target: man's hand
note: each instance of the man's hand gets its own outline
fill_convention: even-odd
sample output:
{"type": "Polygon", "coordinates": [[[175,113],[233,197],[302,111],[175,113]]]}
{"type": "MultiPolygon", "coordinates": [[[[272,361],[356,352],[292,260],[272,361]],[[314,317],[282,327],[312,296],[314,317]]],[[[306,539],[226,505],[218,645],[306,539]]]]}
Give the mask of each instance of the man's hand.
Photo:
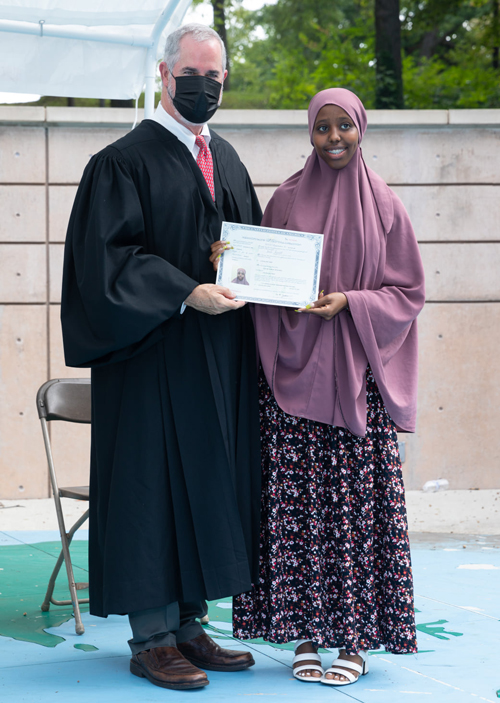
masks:
{"type": "Polygon", "coordinates": [[[245,301],[237,301],[233,299],[237,296],[228,288],[212,284],[201,284],[195,288],[185,301],[186,306],[191,307],[201,312],[211,315],[217,315],[232,310],[239,309],[245,305],[245,301]]]}
{"type": "Polygon", "coordinates": [[[295,312],[314,314],[326,320],[330,320],[348,305],[347,297],[342,293],[336,292],[325,295],[321,292],[317,301],[313,302],[309,307],[299,309],[295,312]]]}

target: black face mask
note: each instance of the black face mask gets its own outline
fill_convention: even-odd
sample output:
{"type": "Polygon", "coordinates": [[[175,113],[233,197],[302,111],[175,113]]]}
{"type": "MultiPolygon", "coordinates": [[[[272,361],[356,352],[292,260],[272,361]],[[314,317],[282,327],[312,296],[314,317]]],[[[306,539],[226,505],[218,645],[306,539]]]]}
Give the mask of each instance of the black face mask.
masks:
{"type": "Polygon", "coordinates": [[[175,77],[176,83],[176,90],[175,95],[172,100],[175,107],[180,114],[188,121],[195,124],[201,124],[207,122],[215,113],[218,107],[218,103],[222,84],[208,77],[196,75],[197,76],[185,76],[175,77]]]}

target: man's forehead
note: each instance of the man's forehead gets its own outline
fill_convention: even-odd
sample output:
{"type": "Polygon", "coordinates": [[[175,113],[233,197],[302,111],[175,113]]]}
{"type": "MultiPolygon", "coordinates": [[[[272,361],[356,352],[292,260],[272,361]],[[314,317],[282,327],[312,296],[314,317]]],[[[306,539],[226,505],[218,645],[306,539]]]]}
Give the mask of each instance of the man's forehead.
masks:
{"type": "Polygon", "coordinates": [[[207,57],[211,55],[217,59],[221,58],[222,52],[219,41],[214,37],[202,41],[198,41],[192,36],[188,35],[183,36],[179,44],[180,54],[179,61],[182,61],[184,57],[192,56],[197,57],[207,57]]]}

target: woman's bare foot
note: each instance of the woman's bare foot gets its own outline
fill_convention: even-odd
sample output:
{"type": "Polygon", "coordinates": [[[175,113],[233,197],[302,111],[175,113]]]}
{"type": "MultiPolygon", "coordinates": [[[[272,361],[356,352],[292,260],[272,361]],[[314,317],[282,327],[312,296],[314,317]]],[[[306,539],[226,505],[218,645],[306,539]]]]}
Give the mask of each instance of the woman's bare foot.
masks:
{"type": "MultiPolygon", "coordinates": [[[[300,645],[295,651],[295,655],[311,653],[315,654],[317,653],[317,649],[312,642],[307,642],[300,645]]],[[[322,674],[318,671],[314,669],[306,669],[299,672],[297,676],[308,678],[308,677],[321,678],[322,674]]],[[[318,666],[318,662],[314,660],[309,661],[305,660],[297,663],[293,666],[294,670],[297,666],[304,666],[310,663],[310,664],[318,666]]]]}
{"type": "MultiPolygon", "coordinates": [[[[363,666],[363,660],[361,656],[357,655],[347,655],[344,649],[339,649],[339,654],[338,659],[343,660],[347,660],[355,663],[359,665],[359,666],[363,666]]],[[[348,678],[339,674],[333,673],[326,673],[324,678],[333,680],[344,681],[348,681],[348,678]]],[[[354,676],[359,679],[359,674],[350,669],[346,669],[354,676]]],[[[335,667],[342,668],[340,664],[336,664],[335,667]]]]}

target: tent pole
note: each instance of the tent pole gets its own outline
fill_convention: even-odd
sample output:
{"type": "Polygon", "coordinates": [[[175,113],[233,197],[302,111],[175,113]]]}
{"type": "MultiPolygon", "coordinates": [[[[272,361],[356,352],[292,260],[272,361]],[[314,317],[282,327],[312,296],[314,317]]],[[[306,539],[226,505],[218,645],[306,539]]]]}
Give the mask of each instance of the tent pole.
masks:
{"type": "Polygon", "coordinates": [[[64,26],[26,22],[6,20],[0,19],[0,32],[6,32],[64,39],[73,39],[85,41],[101,42],[111,44],[122,44],[127,46],[150,47],[152,42],[152,38],[135,37],[130,33],[124,31],[123,34],[106,32],[98,28],[85,27],[79,28],[74,27],[68,28],[64,26]]]}
{"type": "MultiPolygon", "coordinates": [[[[156,71],[157,51],[162,32],[170,20],[175,10],[182,0],[169,0],[166,6],[157,21],[150,36],[151,44],[147,51],[145,67],[145,91],[144,118],[147,119],[152,117],[154,113],[155,87],[156,71]]],[[[191,0],[187,0],[187,7],[191,2],[191,0]]]]}
{"type": "Polygon", "coordinates": [[[154,47],[150,47],[147,52],[146,59],[145,91],[144,110],[144,119],[150,119],[153,117],[155,106],[154,104],[155,100],[155,85],[156,63],[156,44],[154,47]]]}

